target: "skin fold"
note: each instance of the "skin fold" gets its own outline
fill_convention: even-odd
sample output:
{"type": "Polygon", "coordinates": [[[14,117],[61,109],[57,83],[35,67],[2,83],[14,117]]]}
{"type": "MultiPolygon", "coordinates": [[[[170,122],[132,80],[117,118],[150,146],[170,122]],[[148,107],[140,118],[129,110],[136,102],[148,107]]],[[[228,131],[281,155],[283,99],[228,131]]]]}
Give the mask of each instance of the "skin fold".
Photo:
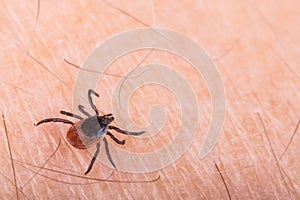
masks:
{"type": "MultiPolygon", "coordinates": [[[[170,0],[160,1],[85,1],[57,0],[51,1],[5,0],[0,2],[0,61],[1,112],[5,118],[7,137],[3,120],[1,120],[1,138],[0,180],[2,184],[0,195],[9,199],[63,199],[67,198],[86,199],[117,199],[122,198],[137,199],[144,197],[156,199],[299,199],[300,169],[299,155],[300,131],[296,128],[300,118],[299,90],[300,86],[299,33],[299,1],[292,0],[271,2],[249,1],[193,1],[175,2],[170,0]],[[210,92],[203,77],[185,60],[174,54],[159,50],[146,49],[121,56],[113,62],[93,89],[99,93],[99,97],[94,101],[102,115],[113,112],[119,105],[112,102],[116,86],[132,70],[145,64],[157,63],[172,67],[177,72],[187,81],[194,92],[198,103],[199,119],[197,133],[191,145],[180,158],[163,168],[149,173],[135,174],[114,170],[105,157],[105,144],[101,144],[98,158],[88,176],[96,180],[86,179],[84,173],[94,154],[96,147],[86,150],[78,150],[69,145],[65,138],[69,126],[58,123],[49,123],[37,128],[33,125],[42,119],[53,117],[61,117],[59,110],[73,111],[74,87],[80,70],[64,61],[64,58],[80,67],[95,47],[111,37],[122,32],[142,27],[160,27],[176,31],[193,40],[207,52],[219,73],[225,89],[226,97],[226,116],[222,133],[212,151],[203,160],[198,157],[211,121],[212,108],[210,92]],[[148,183],[121,183],[98,181],[108,177],[112,180],[145,181],[156,179],[160,174],[160,180],[148,183]],[[55,154],[51,156],[61,140],[61,144],[55,154]],[[57,170],[66,174],[54,172],[46,169],[57,170]],[[69,173],[84,177],[69,176],[69,173]]],[[[126,144],[117,147],[132,152],[145,153],[161,149],[173,140],[181,126],[181,119],[195,120],[189,115],[181,116],[180,104],[176,96],[167,87],[151,84],[139,88],[130,99],[128,113],[132,121],[143,130],[157,119],[150,111],[153,106],[159,104],[165,111],[164,126],[156,132],[152,138],[140,139],[120,134],[115,135],[120,140],[126,140],[126,144]]],[[[127,115],[121,115],[116,117],[113,125],[126,130],[132,130],[123,123],[127,115]]],[[[112,154],[117,166],[120,158],[112,154]]],[[[85,110],[92,113],[92,109],[85,105],[85,110]]],[[[107,138],[109,145],[114,145],[111,138],[107,138]]],[[[150,160],[149,163],[159,163],[159,160],[150,160]]],[[[88,105],[86,94],[82,100],[88,105]]],[[[125,84],[122,91],[127,92],[125,84]]]]}

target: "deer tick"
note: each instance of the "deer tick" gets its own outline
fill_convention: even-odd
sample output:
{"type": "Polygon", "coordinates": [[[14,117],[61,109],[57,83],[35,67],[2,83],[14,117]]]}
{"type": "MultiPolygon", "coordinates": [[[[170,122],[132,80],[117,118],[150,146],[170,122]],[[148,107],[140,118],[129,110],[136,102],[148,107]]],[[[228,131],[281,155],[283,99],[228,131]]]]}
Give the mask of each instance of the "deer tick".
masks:
{"type": "Polygon", "coordinates": [[[115,137],[109,130],[114,130],[122,134],[138,136],[144,133],[144,131],[138,132],[133,132],[127,131],[111,125],[109,125],[114,119],[113,114],[108,114],[100,116],[97,108],[94,104],[92,100],[92,94],[99,97],[98,93],[91,89],[88,89],[88,97],[89,103],[92,108],[95,112],[95,115],[93,116],[84,110],[84,105],[78,105],[78,110],[88,118],[84,118],[79,115],[64,111],[60,111],[61,114],[79,119],[79,121],[75,123],[66,119],[58,118],[50,118],[44,119],[35,124],[37,126],[44,123],[53,122],[59,122],[69,124],[72,126],[68,129],[66,136],[67,141],[74,147],[78,149],[85,149],[89,148],[94,145],[96,145],[96,150],[92,159],[85,173],[85,175],[90,172],[97,157],[99,152],[101,139],[103,140],[107,157],[113,167],[116,169],[116,166],[110,154],[107,139],[104,137],[107,135],[114,141],[118,144],[123,145],[125,144],[125,140],[120,140],[115,137]]]}

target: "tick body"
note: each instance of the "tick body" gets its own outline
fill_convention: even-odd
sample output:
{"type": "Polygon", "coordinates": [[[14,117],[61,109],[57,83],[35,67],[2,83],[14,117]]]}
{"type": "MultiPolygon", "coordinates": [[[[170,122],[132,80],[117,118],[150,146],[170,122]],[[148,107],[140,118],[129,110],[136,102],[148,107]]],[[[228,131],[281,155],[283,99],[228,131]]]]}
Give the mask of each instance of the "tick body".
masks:
{"type": "Polygon", "coordinates": [[[79,121],[72,125],[67,132],[66,138],[69,143],[74,147],[78,149],[86,149],[96,144],[102,138],[106,135],[108,127],[108,123],[109,123],[113,121],[113,117],[107,118],[109,117],[97,116],[93,116],[79,121]]]}
{"type": "Polygon", "coordinates": [[[53,122],[59,122],[69,124],[72,126],[68,129],[66,136],[67,141],[74,147],[78,149],[86,149],[96,145],[96,149],[97,148],[85,174],[89,173],[98,155],[100,148],[100,143],[101,139],[104,142],[106,154],[108,159],[114,168],[116,167],[110,154],[107,139],[105,138],[107,134],[113,141],[114,141],[118,144],[123,145],[125,144],[125,140],[120,140],[115,137],[109,130],[114,130],[122,134],[138,136],[144,133],[144,131],[138,132],[134,132],[126,131],[114,126],[109,125],[114,119],[113,115],[109,114],[100,116],[97,108],[93,103],[91,95],[99,96],[96,92],[91,89],[88,92],[88,96],[89,102],[95,113],[94,117],[85,111],[83,106],[81,105],[78,106],[79,111],[84,114],[88,118],[84,118],[78,115],[68,112],[64,111],[60,111],[61,114],[73,117],[80,120],[75,123],[66,119],[58,118],[48,118],[40,121],[35,125],[37,126],[44,123],[53,122]]]}

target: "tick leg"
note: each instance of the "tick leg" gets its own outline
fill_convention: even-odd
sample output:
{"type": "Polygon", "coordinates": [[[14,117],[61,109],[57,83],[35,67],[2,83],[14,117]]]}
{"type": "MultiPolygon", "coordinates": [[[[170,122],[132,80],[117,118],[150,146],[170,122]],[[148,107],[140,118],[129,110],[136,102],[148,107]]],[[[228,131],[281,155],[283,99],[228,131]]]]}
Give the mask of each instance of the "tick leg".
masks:
{"type": "Polygon", "coordinates": [[[79,111],[88,117],[92,117],[91,116],[88,112],[84,110],[84,106],[82,105],[78,105],[78,107],[79,111]]]}
{"type": "Polygon", "coordinates": [[[40,121],[36,124],[33,125],[37,126],[43,123],[52,122],[60,122],[73,125],[74,123],[68,120],[59,118],[47,118],[49,119],[45,119],[40,121]]]}
{"type": "Polygon", "coordinates": [[[114,168],[116,169],[116,167],[113,161],[109,151],[108,143],[105,137],[103,139],[105,146],[106,154],[108,159],[114,168]]]}
{"type": "Polygon", "coordinates": [[[116,131],[123,134],[132,135],[137,136],[142,134],[146,132],[145,131],[137,132],[131,132],[119,129],[118,127],[112,126],[108,126],[108,128],[116,131]]]}
{"type": "Polygon", "coordinates": [[[61,110],[63,111],[60,111],[60,113],[64,115],[69,116],[82,120],[84,118],[80,116],[66,111],[61,110]]]}
{"type": "Polygon", "coordinates": [[[93,166],[94,162],[95,162],[99,152],[100,147],[100,143],[97,143],[96,148],[97,148],[95,153],[94,154],[94,155],[90,163],[86,172],[85,173],[86,176],[91,170],[93,166]]]}
{"type": "Polygon", "coordinates": [[[109,117],[114,115],[111,113],[109,114],[104,115],[101,117],[109,117]]]}
{"type": "Polygon", "coordinates": [[[116,138],[113,134],[108,131],[107,130],[107,135],[109,135],[117,144],[124,145],[125,144],[125,140],[120,141],[120,140],[116,138]]]}
{"type": "Polygon", "coordinates": [[[92,95],[93,94],[98,97],[99,97],[99,94],[94,91],[95,90],[89,89],[88,92],[88,96],[89,102],[91,106],[95,112],[98,117],[99,113],[99,112],[97,108],[94,104],[92,100],[91,94],[92,95]]]}

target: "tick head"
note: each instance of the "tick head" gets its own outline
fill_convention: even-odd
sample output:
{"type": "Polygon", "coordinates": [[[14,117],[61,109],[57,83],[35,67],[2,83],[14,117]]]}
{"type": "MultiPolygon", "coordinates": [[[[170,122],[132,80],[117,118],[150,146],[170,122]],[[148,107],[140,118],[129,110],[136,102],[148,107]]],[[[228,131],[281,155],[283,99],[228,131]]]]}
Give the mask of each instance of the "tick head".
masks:
{"type": "Polygon", "coordinates": [[[106,114],[108,115],[99,116],[97,117],[99,124],[103,124],[107,126],[109,124],[114,120],[114,118],[112,114],[106,114]]]}

